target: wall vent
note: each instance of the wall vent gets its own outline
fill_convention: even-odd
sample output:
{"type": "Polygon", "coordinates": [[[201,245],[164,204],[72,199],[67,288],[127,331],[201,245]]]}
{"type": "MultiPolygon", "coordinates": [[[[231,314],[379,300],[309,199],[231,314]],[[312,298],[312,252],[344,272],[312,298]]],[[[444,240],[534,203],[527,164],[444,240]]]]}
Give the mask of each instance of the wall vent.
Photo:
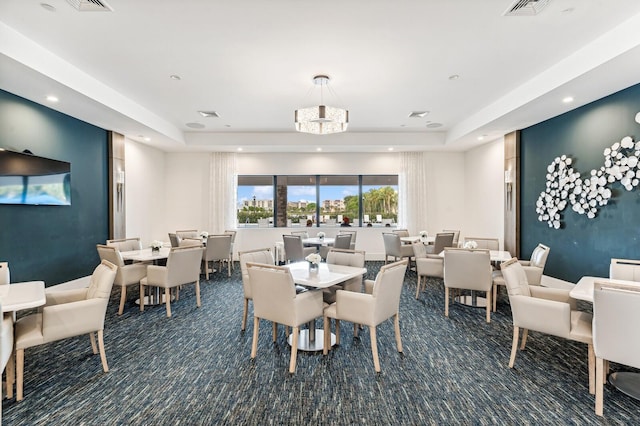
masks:
{"type": "Polygon", "coordinates": [[[529,16],[536,15],[542,11],[546,7],[550,0],[515,0],[507,9],[503,14],[505,16],[529,16]]]}
{"type": "Polygon", "coordinates": [[[112,12],[113,10],[110,6],[103,1],[99,0],[67,0],[68,3],[77,10],[81,12],[92,11],[97,11],[112,12]]]}

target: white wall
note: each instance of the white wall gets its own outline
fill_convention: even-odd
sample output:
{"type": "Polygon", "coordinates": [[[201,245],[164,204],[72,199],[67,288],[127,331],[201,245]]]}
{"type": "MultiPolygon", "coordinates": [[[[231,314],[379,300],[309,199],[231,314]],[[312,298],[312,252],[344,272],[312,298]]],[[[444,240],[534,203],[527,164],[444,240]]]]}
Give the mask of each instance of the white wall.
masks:
{"type": "Polygon", "coordinates": [[[465,236],[500,238],[501,249],[504,245],[504,140],[501,138],[465,152],[464,157],[465,181],[464,185],[465,213],[465,227],[461,239],[465,236]]]}
{"type": "Polygon", "coordinates": [[[126,237],[140,237],[143,246],[148,246],[152,240],[168,240],[165,212],[166,201],[165,180],[165,153],[149,146],[125,139],[125,186],[126,208],[126,237]]]}
{"type": "MultiPolygon", "coordinates": [[[[155,239],[168,240],[167,233],[182,229],[207,230],[209,210],[209,153],[173,153],[165,152],[128,140],[126,144],[127,236],[141,236],[144,245],[155,239]]],[[[444,229],[461,229],[461,236],[496,236],[503,240],[503,142],[498,140],[466,152],[427,152],[425,156],[429,184],[426,196],[429,202],[427,214],[428,232],[433,234],[444,229]]],[[[400,155],[396,153],[316,153],[312,154],[288,153],[247,154],[237,155],[237,174],[396,174],[400,172],[400,155]]],[[[291,232],[285,228],[240,229],[236,238],[236,252],[261,247],[273,247],[276,241],[281,241],[282,234],[291,232]]],[[[367,259],[382,259],[385,252],[380,234],[384,228],[353,228],[358,230],[357,248],[367,250],[367,259]]],[[[322,228],[330,235],[338,230],[322,228]]],[[[311,228],[311,234],[317,232],[318,228],[311,228]]],[[[414,233],[420,230],[409,230],[414,233]]]]}

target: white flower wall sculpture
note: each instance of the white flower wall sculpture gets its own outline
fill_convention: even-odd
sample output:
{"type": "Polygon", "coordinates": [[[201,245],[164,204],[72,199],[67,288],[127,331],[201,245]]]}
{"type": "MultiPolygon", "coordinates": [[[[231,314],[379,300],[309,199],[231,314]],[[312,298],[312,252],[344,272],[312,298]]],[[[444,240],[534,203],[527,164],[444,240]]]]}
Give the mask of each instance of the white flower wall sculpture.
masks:
{"type": "MultiPolygon", "coordinates": [[[[570,202],[572,210],[579,214],[585,215],[590,219],[595,218],[598,212],[598,208],[607,205],[612,196],[610,185],[618,181],[629,192],[640,184],[640,142],[635,142],[628,136],[603,151],[604,165],[598,169],[591,170],[589,175],[583,179],[571,166],[573,160],[565,155],[555,158],[553,162],[547,167],[546,188],[540,195],[536,203],[536,209],[539,221],[546,222],[551,227],[557,229],[561,227],[561,214],[570,202]]],[[[640,112],[635,117],[636,122],[640,123],[640,112]]]]}

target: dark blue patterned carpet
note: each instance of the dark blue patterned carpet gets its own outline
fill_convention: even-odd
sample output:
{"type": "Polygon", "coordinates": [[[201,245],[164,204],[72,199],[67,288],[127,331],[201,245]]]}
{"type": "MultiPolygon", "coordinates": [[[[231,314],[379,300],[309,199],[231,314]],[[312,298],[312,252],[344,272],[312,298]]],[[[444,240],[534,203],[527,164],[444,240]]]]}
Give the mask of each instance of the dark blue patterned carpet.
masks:
{"type": "MultiPolygon", "coordinates": [[[[490,325],[485,322],[483,310],[452,305],[449,318],[444,318],[444,297],[441,280],[430,280],[419,301],[414,299],[416,274],[408,271],[401,301],[401,325],[404,355],[397,354],[391,320],[377,327],[382,374],[374,373],[367,328],[355,339],[351,337],[352,324],[342,323],[343,343],[324,358],[320,353],[299,352],[296,375],[288,375],[289,349],[281,327],[276,345],[272,343],[269,323],[262,322],[257,359],[249,359],[253,326],[250,316],[247,332],[241,334],[242,290],[238,263],[231,278],[219,273],[202,283],[202,308],[196,308],[193,285],[182,290],[180,300],[172,304],[173,318],[166,318],[164,307],[151,307],[141,314],[134,302],[138,292],[133,289],[122,317],[116,315],[119,291],[114,289],[106,320],[105,341],[110,372],[103,374],[98,354],[94,356],[86,335],[26,350],[25,365],[25,399],[18,404],[14,399],[2,401],[4,425],[199,425],[222,424],[263,425],[298,424],[358,425],[483,424],[527,425],[590,424],[640,424],[640,403],[607,386],[605,390],[605,419],[594,415],[594,398],[588,393],[587,346],[532,332],[525,351],[519,352],[514,370],[508,368],[512,329],[508,299],[503,293],[490,325]]],[[[373,277],[382,262],[368,262],[368,277],[373,277]]]]}

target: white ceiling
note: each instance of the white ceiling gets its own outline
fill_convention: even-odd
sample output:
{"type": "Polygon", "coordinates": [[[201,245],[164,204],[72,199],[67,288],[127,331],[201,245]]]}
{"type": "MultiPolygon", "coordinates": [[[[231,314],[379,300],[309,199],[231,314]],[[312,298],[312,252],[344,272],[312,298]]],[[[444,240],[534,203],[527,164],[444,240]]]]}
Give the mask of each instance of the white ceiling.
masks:
{"type": "Polygon", "coordinates": [[[0,5],[0,88],[96,125],[142,141],[141,136],[152,138],[146,143],[170,151],[194,150],[300,152],[321,148],[326,151],[444,150],[462,150],[549,118],[640,82],[640,0],[554,0],[537,16],[502,16],[513,0],[327,0],[320,2],[297,0],[248,0],[236,1],[202,0],[106,0],[114,12],[78,12],[64,0],[1,0],[0,5]],[[294,109],[320,103],[320,93],[311,80],[315,74],[329,74],[332,93],[324,93],[325,104],[349,108],[350,121],[348,133],[322,136],[297,134],[293,126],[294,109]],[[202,118],[197,110],[217,110],[221,118],[202,118]],[[408,118],[411,111],[431,111],[425,118],[408,118]],[[199,122],[206,128],[195,131],[185,124],[199,122]],[[47,103],[45,95],[58,95],[59,103],[47,103]],[[566,95],[576,98],[572,104],[561,103],[566,95]],[[428,123],[442,123],[441,128],[427,129],[428,123]],[[48,11],[40,5],[48,2],[56,11],[48,11]],[[168,78],[173,74],[181,76],[179,82],[168,78]]]}

